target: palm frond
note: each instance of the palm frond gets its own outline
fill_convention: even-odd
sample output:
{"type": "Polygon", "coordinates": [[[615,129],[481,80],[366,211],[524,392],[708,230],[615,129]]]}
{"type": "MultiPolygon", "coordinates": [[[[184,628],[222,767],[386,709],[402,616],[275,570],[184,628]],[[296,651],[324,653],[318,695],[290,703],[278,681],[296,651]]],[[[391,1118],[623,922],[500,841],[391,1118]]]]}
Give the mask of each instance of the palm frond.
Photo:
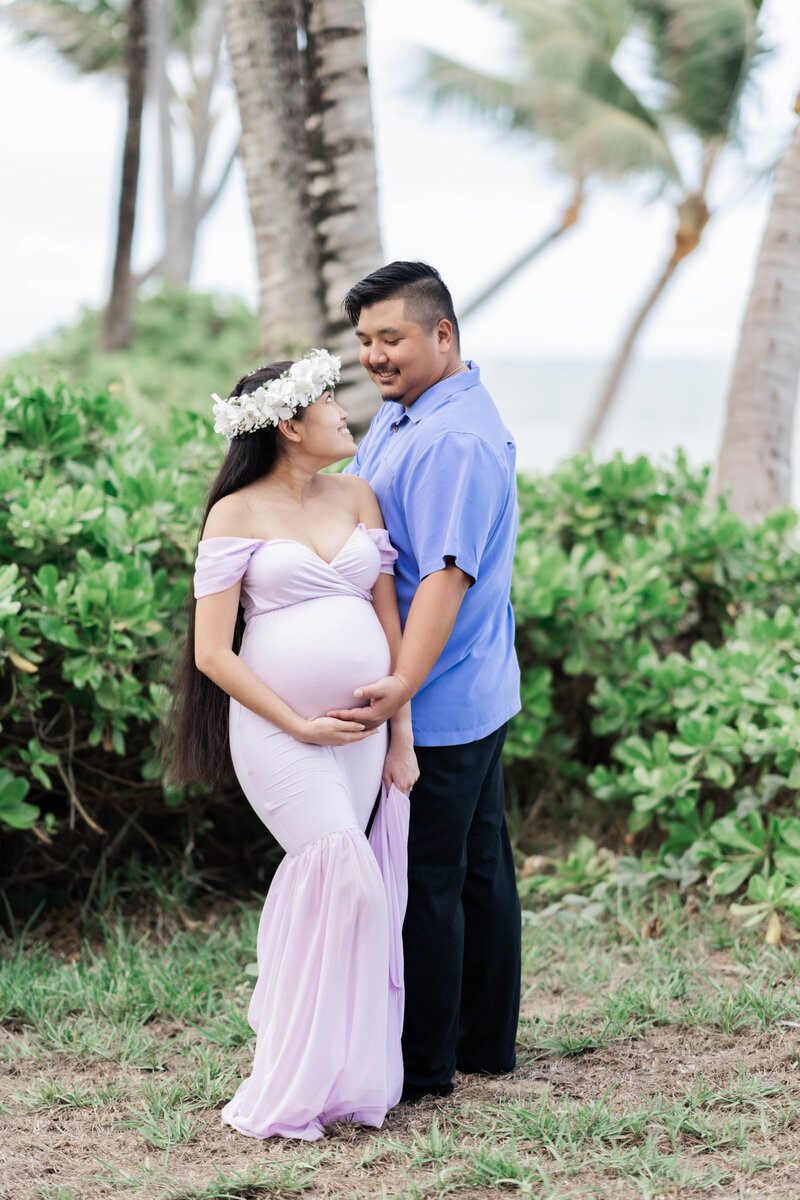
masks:
{"type": "Polygon", "coordinates": [[[90,73],[122,70],[127,32],[127,5],[121,0],[15,0],[2,8],[2,17],[24,42],[47,44],[81,73],[90,73]]]}
{"type": "Polygon", "coordinates": [[[659,129],[638,120],[625,111],[608,106],[598,106],[594,116],[577,127],[555,147],[554,165],[571,173],[581,169],[587,175],[593,173],[609,177],[620,177],[631,174],[655,174],[666,180],[681,183],[681,174],[668,142],[659,129]]]}
{"type": "Polygon", "coordinates": [[[572,173],[625,174],[656,174],[664,181],[681,182],[681,172],[671,149],[670,134],[674,121],[716,147],[734,140],[739,99],[760,48],[756,20],[760,0],[481,0],[509,23],[515,35],[516,59],[503,74],[467,67],[443,56],[427,55],[424,82],[438,103],[454,102],[508,129],[524,131],[553,145],[556,164],[572,173]],[[645,73],[629,82],[624,67],[629,49],[646,34],[645,73]]]}
{"type": "Polygon", "coordinates": [[[458,107],[504,128],[526,128],[532,133],[536,132],[531,119],[531,103],[529,93],[517,81],[473,68],[441,55],[426,51],[423,58],[423,73],[424,83],[434,104],[440,107],[448,105],[458,107]]]}
{"type": "Polygon", "coordinates": [[[765,53],[760,44],[757,25],[758,5],[755,0],[635,0],[649,28],[656,56],[656,71],[670,86],[666,109],[704,139],[728,138],[733,132],[740,97],[756,55],[765,53]]]}
{"type": "Polygon", "coordinates": [[[612,61],[599,47],[573,28],[562,28],[545,33],[534,43],[526,43],[523,50],[526,75],[535,77],[542,83],[558,83],[568,80],[577,88],[596,99],[620,108],[655,128],[658,123],[656,116],[642,101],[630,85],[620,76],[612,61]]]}
{"type": "Polygon", "coordinates": [[[634,14],[633,0],[496,0],[490,5],[501,13],[519,32],[524,43],[532,43],[560,30],[577,34],[609,60],[630,29],[634,14]]]}
{"type": "Polygon", "coordinates": [[[605,103],[618,107],[656,129],[659,119],[615,68],[614,57],[621,42],[632,29],[634,18],[634,0],[484,0],[485,4],[499,12],[515,28],[518,62],[509,74],[520,88],[535,89],[537,93],[534,111],[542,110],[541,92],[549,88],[557,88],[569,80],[574,88],[605,103]]]}
{"type": "Polygon", "coordinates": [[[222,0],[166,0],[166,12],[170,45],[180,50],[187,60],[191,60],[198,45],[202,44],[209,20],[213,20],[213,10],[220,7],[222,0]]]}

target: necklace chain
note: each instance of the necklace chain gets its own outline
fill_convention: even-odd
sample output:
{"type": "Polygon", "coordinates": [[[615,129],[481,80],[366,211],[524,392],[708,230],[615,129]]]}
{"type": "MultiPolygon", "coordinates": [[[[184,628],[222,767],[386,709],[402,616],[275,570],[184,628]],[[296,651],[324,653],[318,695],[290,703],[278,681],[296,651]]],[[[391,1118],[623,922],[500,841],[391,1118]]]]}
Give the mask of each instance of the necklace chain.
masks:
{"type": "Polygon", "coordinates": [[[460,363],[456,368],[442,378],[439,382],[442,382],[448,379],[459,371],[463,369],[465,365],[464,363],[460,363]]]}

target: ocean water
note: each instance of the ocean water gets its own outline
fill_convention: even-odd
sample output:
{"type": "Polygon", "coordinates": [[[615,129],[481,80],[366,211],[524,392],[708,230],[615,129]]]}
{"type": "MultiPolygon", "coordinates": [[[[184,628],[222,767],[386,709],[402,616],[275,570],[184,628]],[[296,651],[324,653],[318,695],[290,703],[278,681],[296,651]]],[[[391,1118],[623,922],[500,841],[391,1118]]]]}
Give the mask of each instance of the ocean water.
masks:
{"type": "MultiPolygon", "coordinates": [[[[632,363],[595,446],[598,456],[607,457],[619,450],[629,457],[642,453],[661,461],[670,458],[680,446],[694,464],[713,462],[717,455],[722,431],[725,401],[732,363],[724,360],[650,359],[632,363]]],[[[605,363],[593,360],[514,360],[484,357],[479,363],[482,379],[491,391],[506,424],[517,441],[520,470],[547,470],[574,451],[604,377],[605,363]]],[[[795,422],[794,463],[800,463],[800,421],[795,422]]],[[[800,505],[800,471],[794,471],[793,502],[800,505]]]]}

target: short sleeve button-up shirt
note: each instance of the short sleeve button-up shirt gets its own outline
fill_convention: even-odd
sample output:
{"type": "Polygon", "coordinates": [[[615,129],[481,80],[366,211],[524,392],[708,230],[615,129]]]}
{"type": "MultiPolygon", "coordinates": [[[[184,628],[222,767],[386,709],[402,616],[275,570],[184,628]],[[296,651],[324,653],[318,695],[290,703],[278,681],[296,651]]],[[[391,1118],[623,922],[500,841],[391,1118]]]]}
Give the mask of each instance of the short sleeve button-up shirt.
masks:
{"type": "Polygon", "coordinates": [[[460,745],[489,735],[519,710],[519,670],[514,649],[514,625],[510,589],[517,525],[515,445],[482,381],[476,364],[469,362],[469,370],[438,383],[421,395],[407,410],[400,403],[384,402],[347,471],[365,478],[376,493],[391,541],[398,552],[395,574],[402,625],[421,579],[445,566],[448,557],[474,581],[465,595],[451,634],[440,657],[412,702],[413,735],[418,745],[460,745]]]}

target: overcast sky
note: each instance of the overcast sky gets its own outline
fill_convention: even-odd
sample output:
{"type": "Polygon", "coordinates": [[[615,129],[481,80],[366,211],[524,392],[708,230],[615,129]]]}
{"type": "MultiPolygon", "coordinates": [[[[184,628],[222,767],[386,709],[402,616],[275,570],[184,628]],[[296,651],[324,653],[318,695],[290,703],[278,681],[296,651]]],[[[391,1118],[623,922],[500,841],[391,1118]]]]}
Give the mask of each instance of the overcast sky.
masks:
{"type": "MultiPolygon", "coordinates": [[[[568,186],[548,170],[545,156],[520,138],[503,137],[464,118],[432,113],[413,85],[422,45],[477,63],[499,64],[508,50],[504,32],[488,11],[465,0],[368,0],[371,59],[385,257],[422,257],[436,264],[450,284],[458,307],[522,247],[550,227],[568,197],[568,186]]],[[[0,254],[3,278],[0,353],[14,350],[76,315],[82,305],[103,303],[109,281],[124,111],[121,87],[113,82],[78,77],[49,53],[16,46],[6,31],[0,31],[0,135],[2,207],[0,254]]],[[[465,324],[465,349],[471,355],[608,357],[630,314],[669,253],[674,219],[664,199],[643,203],[643,189],[617,186],[598,189],[589,201],[585,220],[563,243],[530,268],[491,306],[465,324]]],[[[769,202],[769,184],[757,186],[734,208],[729,200],[742,190],[730,173],[711,202],[728,207],[710,225],[703,247],[689,260],[642,338],[642,355],[725,358],[733,349],[769,202]]],[[[792,128],[792,104],[800,83],[800,3],[796,0],[764,0],[763,25],[775,52],[762,66],[760,96],[747,109],[755,164],[766,164],[779,154],[792,128]]],[[[241,294],[253,303],[256,293],[254,258],[242,176],[238,168],[202,236],[194,283],[199,287],[241,294]]],[[[159,182],[153,150],[145,161],[135,256],[140,268],[158,253],[159,237],[154,200],[159,182]]],[[[230,115],[220,130],[220,156],[236,129],[230,115]]]]}

